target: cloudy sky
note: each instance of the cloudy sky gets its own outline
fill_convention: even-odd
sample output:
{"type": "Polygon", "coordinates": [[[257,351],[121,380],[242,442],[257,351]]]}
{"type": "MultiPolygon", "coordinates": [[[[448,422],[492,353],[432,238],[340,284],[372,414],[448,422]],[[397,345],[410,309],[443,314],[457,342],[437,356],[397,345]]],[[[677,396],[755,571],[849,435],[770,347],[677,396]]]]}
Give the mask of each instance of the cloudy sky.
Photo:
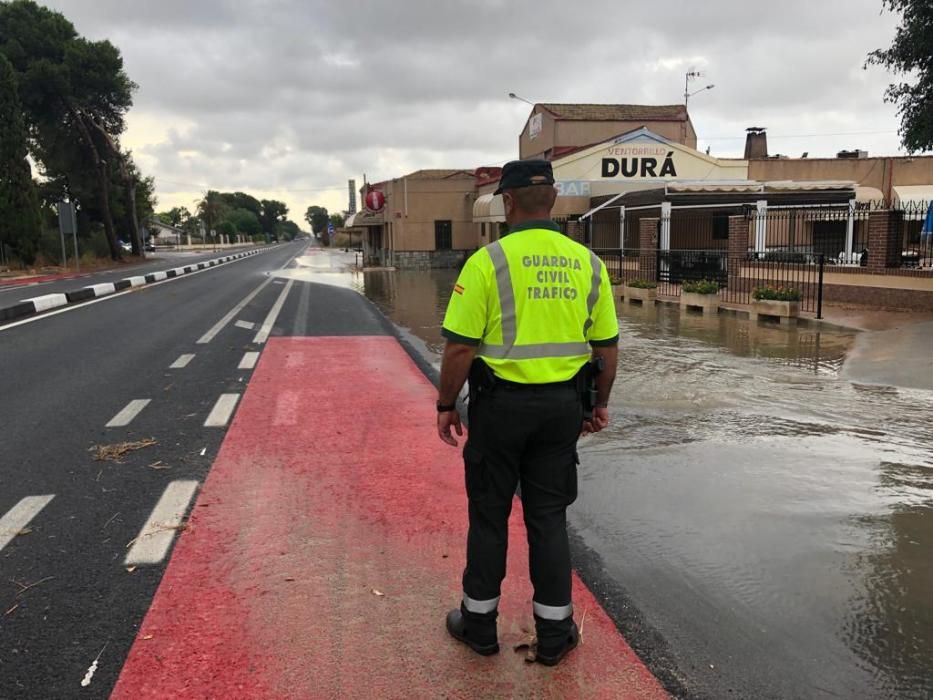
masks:
{"type": "Polygon", "coordinates": [[[512,91],[531,101],[666,104],[683,102],[684,72],[695,67],[706,74],[693,88],[713,83],[716,87],[691,99],[690,110],[702,148],[722,156],[742,155],[745,126],[767,126],[771,153],[829,155],[855,146],[882,155],[899,153],[896,112],[881,99],[890,77],[878,68],[862,69],[867,52],[890,44],[897,18],[881,11],[881,0],[785,0],[769,4],[735,0],[669,0],[665,3],[624,0],[394,0],[48,0],[47,5],[62,12],[90,39],[108,38],[121,48],[129,75],[139,86],[124,143],[131,148],[145,173],[156,176],[160,209],[192,204],[205,189],[242,190],[287,201],[297,221],[310,203],[336,210],[347,208],[347,178],[379,180],[430,167],[469,168],[500,163],[517,156],[517,139],[531,108],[506,96],[512,91]]]}

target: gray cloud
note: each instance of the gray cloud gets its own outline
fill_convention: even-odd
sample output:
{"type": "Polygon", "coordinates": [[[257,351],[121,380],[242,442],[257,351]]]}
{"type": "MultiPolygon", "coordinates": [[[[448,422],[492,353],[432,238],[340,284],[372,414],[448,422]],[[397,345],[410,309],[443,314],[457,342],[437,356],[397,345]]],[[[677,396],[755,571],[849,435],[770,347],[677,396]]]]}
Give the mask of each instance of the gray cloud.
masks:
{"type": "Polygon", "coordinates": [[[720,155],[740,155],[746,125],[769,126],[773,149],[798,156],[800,151],[829,155],[844,147],[859,146],[891,154],[898,148],[893,108],[881,101],[889,76],[878,69],[862,70],[866,53],[890,42],[896,18],[880,14],[880,0],[790,0],[769,6],[725,0],[677,1],[667,3],[518,0],[404,0],[400,2],[265,0],[163,0],[153,3],[106,0],[53,0],[47,4],[65,13],[89,38],[108,38],[122,49],[130,76],[140,85],[133,117],[163,130],[135,148],[143,166],[156,177],[164,201],[197,186],[285,191],[294,211],[320,200],[332,208],[342,207],[345,179],[367,173],[371,179],[390,177],[421,167],[472,167],[513,158],[529,107],[505,97],[512,90],[533,101],[676,103],[682,101],[684,71],[697,66],[717,88],[694,98],[690,110],[703,146],[720,155]]]}

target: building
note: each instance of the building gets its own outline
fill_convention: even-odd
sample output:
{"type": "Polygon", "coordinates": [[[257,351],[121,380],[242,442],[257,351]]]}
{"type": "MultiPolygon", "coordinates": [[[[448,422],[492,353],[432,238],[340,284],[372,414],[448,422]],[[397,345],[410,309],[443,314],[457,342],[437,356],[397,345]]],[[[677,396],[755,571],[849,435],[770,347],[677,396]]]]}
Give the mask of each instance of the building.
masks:
{"type": "Polygon", "coordinates": [[[473,170],[448,170],[435,169],[417,171],[401,177],[365,186],[361,192],[364,203],[370,191],[382,192],[385,204],[380,212],[364,208],[347,222],[347,228],[362,229],[364,264],[402,268],[458,267],[478,245],[472,211],[475,194],[475,175],[473,170]]]}
{"type": "MultiPolygon", "coordinates": [[[[545,158],[553,163],[558,197],[553,214],[565,233],[595,248],[635,256],[653,246],[659,262],[678,251],[697,250],[761,260],[778,256],[810,265],[820,258],[833,267],[829,298],[852,302],[868,297],[874,285],[896,290],[887,296],[896,305],[933,304],[933,241],[921,228],[933,193],[933,157],[872,157],[860,150],[844,151],[835,158],[789,158],[769,155],[765,128],[748,128],[745,158],[720,158],[696,150],[697,136],[685,106],[550,104],[534,104],[519,137],[520,158],[545,158]],[[653,235],[644,222],[657,224],[653,235]],[[748,217],[743,230],[736,221],[748,217]]],[[[461,170],[423,170],[363,188],[385,194],[383,211],[363,210],[347,223],[363,232],[366,264],[402,267],[442,267],[459,265],[469,253],[501,236],[505,228],[502,199],[494,194],[501,176],[500,166],[461,170]]]]}
{"type": "Polygon", "coordinates": [[[685,105],[660,105],[554,104],[535,104],[519,138],[519,159],[542,158],[548,160],[556,160],[567,153],[605,141],[640,128],[645,128],[673,143],[679,143],[695,150],[697,145],[697,137],[685,105]]]}

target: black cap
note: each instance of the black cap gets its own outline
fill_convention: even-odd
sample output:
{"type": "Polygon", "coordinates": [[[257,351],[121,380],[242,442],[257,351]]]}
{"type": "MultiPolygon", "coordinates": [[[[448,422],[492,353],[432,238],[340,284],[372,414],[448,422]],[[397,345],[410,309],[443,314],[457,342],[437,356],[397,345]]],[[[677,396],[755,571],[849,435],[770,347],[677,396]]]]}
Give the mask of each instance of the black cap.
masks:
{"type": "Polygon", "coordinates": [[[515,189],[539,185],[551,185],[555,183],[551,162],[544,160],[519,160],[506,163],[502,171],[499,186],[494,194],[501,194],[504,190],[515,189]]]}

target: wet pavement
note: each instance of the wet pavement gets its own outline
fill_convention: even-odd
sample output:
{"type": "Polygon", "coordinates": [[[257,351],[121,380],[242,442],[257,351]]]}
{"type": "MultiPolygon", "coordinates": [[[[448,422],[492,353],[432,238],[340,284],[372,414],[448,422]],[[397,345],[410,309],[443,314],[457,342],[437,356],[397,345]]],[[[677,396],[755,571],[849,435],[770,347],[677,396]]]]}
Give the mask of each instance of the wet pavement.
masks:
{"type": "MultiPolygon", "coordinates": [[[[865,341],[854,332],[806,328],[788,331],[733,317],[682,316],[676,307],[623,310],[620,373],[612,404],[613,427],[581,442],[580,498],[571,511],[572,528],[588,549],[600,558],[604,572],[659,640],[690,695],[710,697],[925,698],[933,695],[933,421],[933,391],[885,386],[884,366],[897,364],[878,350],[872,362],[863,362],[865,341]]],[[[366,272],[358,282],[373,301],[436,357],[441,348],[440,321],[456,275],[454,271],[366,272]]]]}

